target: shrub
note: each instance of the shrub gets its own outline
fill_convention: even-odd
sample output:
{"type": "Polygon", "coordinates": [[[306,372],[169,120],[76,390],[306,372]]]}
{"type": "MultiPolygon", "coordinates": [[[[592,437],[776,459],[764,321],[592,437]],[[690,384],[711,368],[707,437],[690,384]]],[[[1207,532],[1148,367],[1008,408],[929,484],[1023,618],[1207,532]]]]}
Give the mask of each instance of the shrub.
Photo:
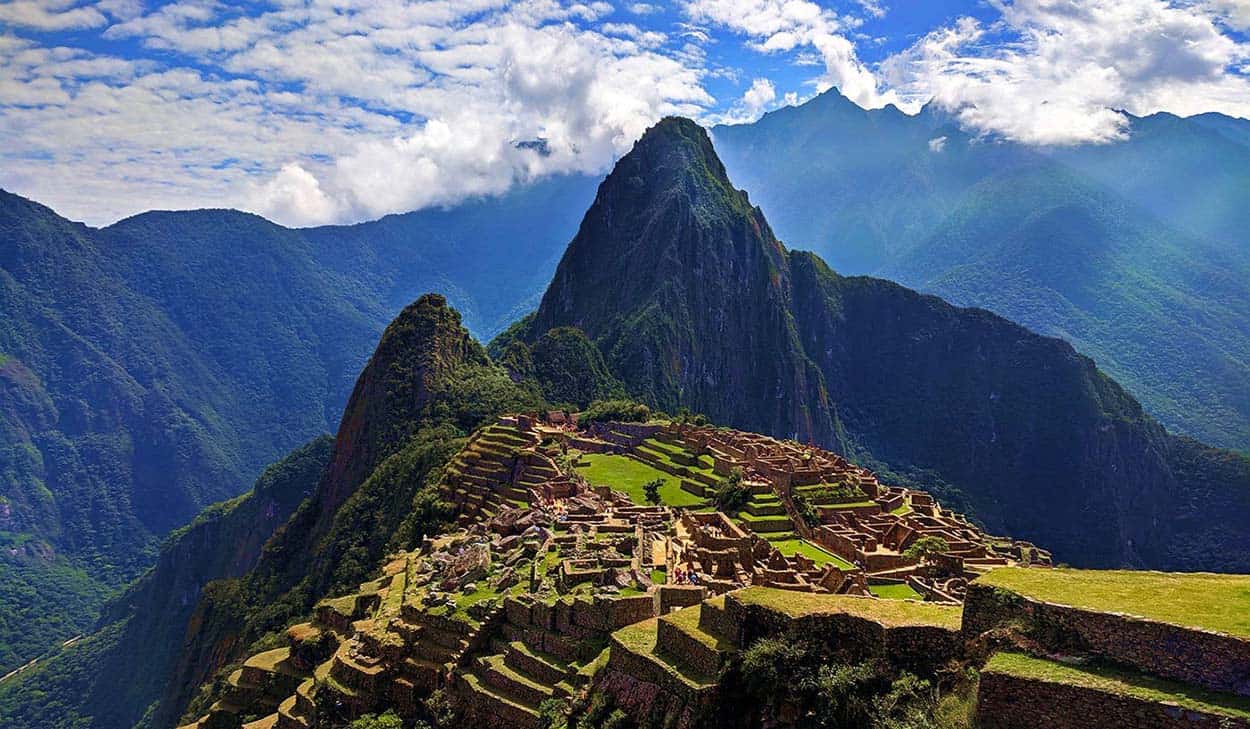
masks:
{"type": "Polygon", "coordinates": [[[803,521],[808,526],[814,528],[820,524],[819,514],[809,498],[803,494],[796,493],[792,499],[796,510],[803,521]]]}
{"type": "Polygon", "coordinates": [[[743,474],[741,468],[735,468],[718,486],[715,493],[714,500],[718,509],[726,513],[735,514],[742,510],[750,499],[751,494],[749,489],[743,482],[743,474]]]}
{"type": "Polygon", "coordinates": [[[645,496],[647,502],[653,505],[658,505],[661,501],[659,490],[664,483],[663,479],[654,479],[644,484],[643,489],[645,496]]]}
{"type": "Polygon", "coordinates": [[[652,412],[648,406],[626,399],[615,399],[611,400],[595,400],[579,417],[579,422],[585,423],[614,421],[623,422],[646,422],[651,418],[652,412]]]}
{"type": "Polygon", "coordinates": [[[934,536],[925,536],[920,538],[904,551],[904,556],[910,559],[916,559],[921,561],[925,561],[935,555],[943,553],[949,550],[949,545],[943,538],[934,536]]]}

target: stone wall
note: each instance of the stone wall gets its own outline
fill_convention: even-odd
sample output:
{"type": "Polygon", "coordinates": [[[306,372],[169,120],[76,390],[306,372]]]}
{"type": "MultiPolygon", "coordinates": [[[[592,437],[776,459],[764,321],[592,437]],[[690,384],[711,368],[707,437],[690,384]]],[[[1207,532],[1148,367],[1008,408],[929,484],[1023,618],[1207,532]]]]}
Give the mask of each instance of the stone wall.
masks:
{"type": "Polygon", "coordinates": [[[859,660],[876,657],[886,658],[892,664],[923,675],[931,675],[943,664],[963,656],[963,638],[960,631],[929,626],[905,626],[889,627],[861,617],[842,613],[818,614],[796,618],[756,605],[743,603],[730,594],[726,598],[725,619],[731,627],[727,633],[740,645],[749,645],[759,638],[786,635],[818,636],[848,660],[859,660]]]}
{"type": "Polygon", "coordinates": [[[980,679],[976,717],[979,729],[1094,729],[1250,729],[1250,721],[1201,712],[1070,685],[1032,680],[995,672],[984,672],[980,679]]]}
{"type": "Polygon", "coordinates": [[[1129,616],[1095,612],[1035,601],[1008,591],[974,583],[969,585],[963,615],[963,632],[969,640],[996,628],[1020,627],[1051,650],[1093,654],[1144,672],[1214,690],[1250,696],[1250,641],[1232,636],[1171,625],[1129,616]]]}
{"type": "Polygon", "coordinates": [[[706,590],[703,586],[683,585],[661,585],[656,588],[654,615],[664,615],[675,609],[692,606],[697,604],[707,597],[706,590]]]}

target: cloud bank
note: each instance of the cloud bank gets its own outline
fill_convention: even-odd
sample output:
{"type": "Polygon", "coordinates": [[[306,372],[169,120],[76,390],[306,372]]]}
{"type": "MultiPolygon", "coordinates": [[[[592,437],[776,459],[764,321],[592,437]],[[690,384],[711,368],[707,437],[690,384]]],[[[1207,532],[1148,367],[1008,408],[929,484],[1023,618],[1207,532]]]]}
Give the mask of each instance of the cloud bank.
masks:
{"type": "Polygon", "coordinates": [[[293,225],[348,222],[496,193],[547,174],[604,171],[654,120],[679,113],[707,123],[748,121],[833,87],[869,109],[892,103],[912,113],[931,100],[975,133],[1037,144],[1113,143],[1128,134],[1128,114],[1222,112],[1250,118],[1250,0],[984,0],[907,40],[881,51],[893,17],[908,11],[905,4],[855,0],[824,4],[808,0],[684,0],[613,5],[600,1],[508,0],[280,0],[244,5],[207,0],[146,3],[136,0],[0,0],[0,186],[34,197],[87,222],[105,223],[146,208],[241,207],[293,225]]]}

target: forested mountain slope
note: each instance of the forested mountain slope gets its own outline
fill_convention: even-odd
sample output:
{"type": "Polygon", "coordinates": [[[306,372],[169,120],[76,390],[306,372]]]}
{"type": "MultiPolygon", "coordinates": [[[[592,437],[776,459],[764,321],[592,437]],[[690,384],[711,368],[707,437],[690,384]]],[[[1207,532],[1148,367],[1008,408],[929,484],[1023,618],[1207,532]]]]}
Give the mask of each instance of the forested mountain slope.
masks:
{"type": "Polygon", "coordinates": [[[797,248],[812,249],[841,273],[879,275],[960,304],[987,308],[1045,334],[1067,339],[1130,389],[1167,427],[1219,445],[1245,450],[1250,444],[1250,268],[1245,255],[1250,214],[1250,122],[1215,114],[1185,119],[1166,114],[1130,118],[1125,140],[1103,145],[1034,147],[966,133],[935,107],[910,117],[891,107],[866,112],[832,90],[801,106],[778,110],[749,125],[715,127],[712,137],[733,178],[751,192],[784,239],[797,248]]]}
{"type": "Polygon", "coordinates": [[[962,309],[880,279],[840,276],[813,254],[786,250],[744,192],[734,189],[703,130],[686,120],[667,119],[648,132],[605,180],[535,314],[493,346],[499,352],[514,338],[532,342],[552,327],[579,327],[600,348],[608,366],[632,394],[671,412],[686,406],[719,422],[826,445],[881,464],[900,477],[922,475],[923,482],[945,484],[987,527],[1044,543],[1061,560],[1080,565],[1232,570],[1249,570],[1250,460],[1169,435],[1133,397],[1062,340],[1044,337],[983,310],[962,309]]]}

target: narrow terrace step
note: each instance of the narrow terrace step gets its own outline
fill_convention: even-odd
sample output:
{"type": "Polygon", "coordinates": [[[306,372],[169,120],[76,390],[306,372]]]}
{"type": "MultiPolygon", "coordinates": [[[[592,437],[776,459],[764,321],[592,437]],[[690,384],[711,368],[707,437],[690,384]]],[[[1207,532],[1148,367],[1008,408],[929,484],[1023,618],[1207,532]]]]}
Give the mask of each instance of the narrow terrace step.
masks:
{"type": "Polygon", "coordinates": [[[562,665],[559,659],[536,652],[519,640],[508,643],[504,653],[505,663],[516,670],[529,675],[544,684],[552,686],[569,679],[571,672],[567,665],[562,665]]]}
{"type": "Polygon", "coordinates": [[[481,674],[488,683],[501,691],[504,695],[509,696],[516,702],[536,709],[542,701],[553,696],[553,688],[507,665],[504,656],[494,655],[479,659],[481,674]]]}
{"type": "Polygon", "coordinates": [[[539,725],[539,716],[537,710],[518,702],[487,683],[482,677],[471,672],[467,672],[458,676],[462,689],[474,695],[472,705],[481,707],[499,720],[501,725],[511,722],[522,729],[536,729],[539,725]]]}

